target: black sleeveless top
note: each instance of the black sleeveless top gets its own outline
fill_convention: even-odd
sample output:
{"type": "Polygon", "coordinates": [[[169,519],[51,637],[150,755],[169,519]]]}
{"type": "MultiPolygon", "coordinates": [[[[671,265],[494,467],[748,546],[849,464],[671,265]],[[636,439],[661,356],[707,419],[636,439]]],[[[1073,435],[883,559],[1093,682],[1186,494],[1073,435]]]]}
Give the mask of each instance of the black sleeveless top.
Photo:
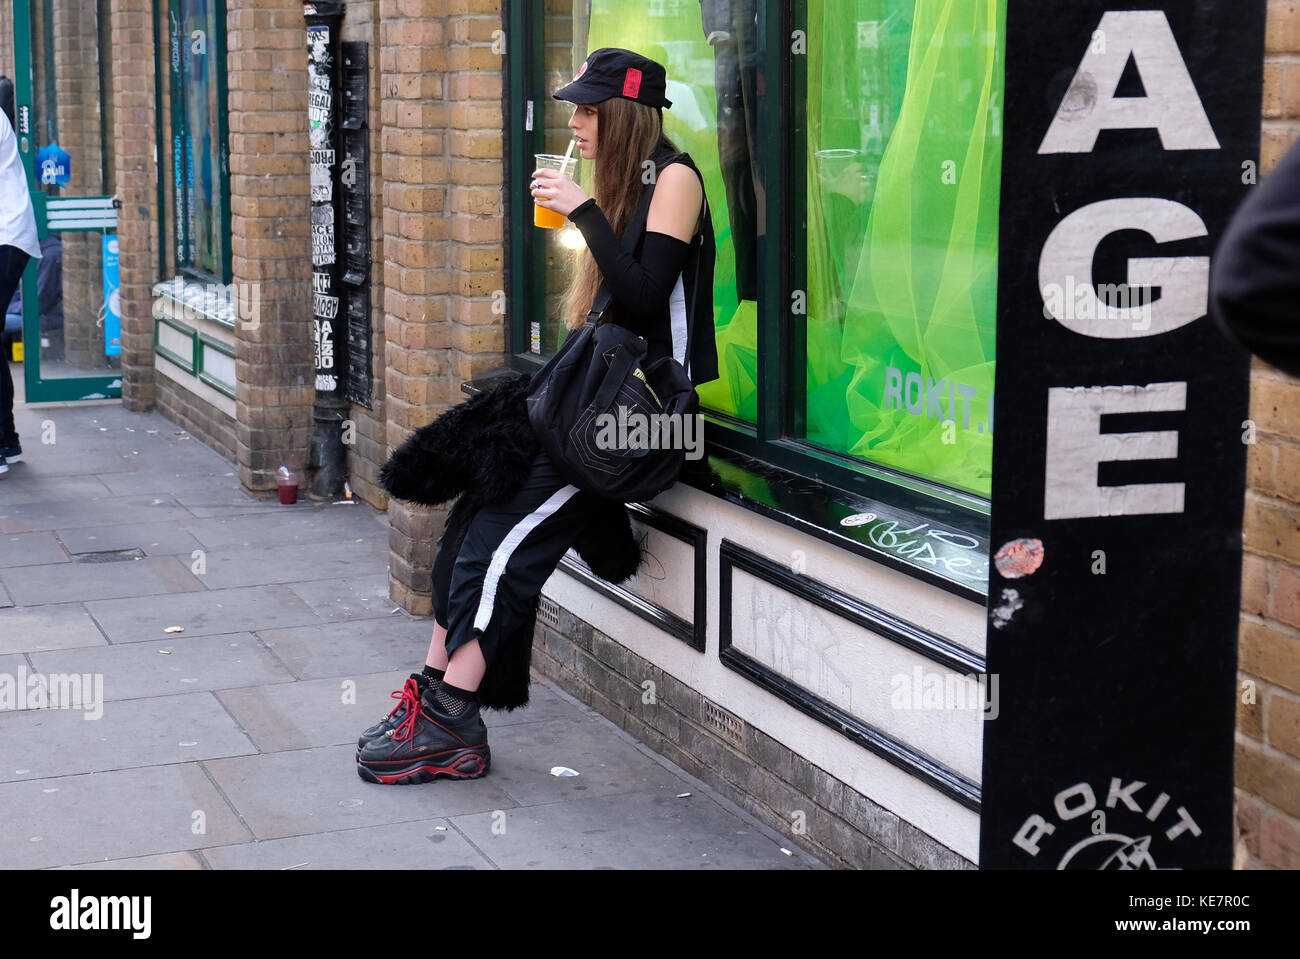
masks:
{"type": "MultiPolygon", "coordinates": [[[[715,335],[713,300],[713,275],[716,256],[716,246],[706,190],[701,214],[690,243],[690,251],[660,320],[646,337],[648,345],[648,360],[672,355],[686,367],[691,380],[696,386],[719,378],[715,335]]],[[[695,171],[704,187],[702,174],[687,153],[675,153],[662,144],[652,155],[658,173],[672,162],[682,163],[695,171]]],[[[614,298],[606,311],[618,323],[619,302],[614,298]]],[[[645,237],[644,230],[634,249],[634,255],[640,260],[645,237]]]]}

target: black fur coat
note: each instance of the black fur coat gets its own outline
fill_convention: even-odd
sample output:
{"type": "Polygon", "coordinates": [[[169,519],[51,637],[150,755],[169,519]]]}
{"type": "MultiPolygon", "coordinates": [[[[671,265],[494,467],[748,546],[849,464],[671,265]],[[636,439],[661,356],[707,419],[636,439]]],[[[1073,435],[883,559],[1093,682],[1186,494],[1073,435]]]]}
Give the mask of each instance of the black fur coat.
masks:
{"type": "MultiPolygon", "coordinates": [[[[415,431],[393,453],[380,472],[380,482],[392,497],[430,507],[460,497],[446,519],[443,548],[458,550],[477,508],[510,498],[521,484],[539,446],[528,419],[524,400],[531,377],[516,373],[448,410],[431,423],[415,431]]],[[[641,545],[633,533],[625,506],[611,501],[597,506],[574,548],[595,574],[612,583],[624,582],[635,573],[641,561],[641,545]]],[[[527,704],[536,602],[531,615],[512,635],[504,636],[477,692],[481,707],[510,710],[527,704]]]]}

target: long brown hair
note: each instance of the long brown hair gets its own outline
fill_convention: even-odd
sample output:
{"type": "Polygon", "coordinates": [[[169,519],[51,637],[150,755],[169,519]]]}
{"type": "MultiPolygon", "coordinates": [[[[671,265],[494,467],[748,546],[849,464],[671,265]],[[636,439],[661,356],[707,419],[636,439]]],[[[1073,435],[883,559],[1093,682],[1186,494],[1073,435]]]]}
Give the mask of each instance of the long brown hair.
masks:
{"type": "MultiPolygon", "coordinates": [[[[592,195],[616,234],[621,234],[631,220],[641,195],[643,166],[659,146],[666,146],[675,153],[680,150],[663,131],[661,110],[619,96],[595,103],[597,114],[597,142],[592,195]]],[[[583,326],[603,276],[589,250],[584,245],[575,273],[562,300],[561,315],[569,330],[583,326]]]]}

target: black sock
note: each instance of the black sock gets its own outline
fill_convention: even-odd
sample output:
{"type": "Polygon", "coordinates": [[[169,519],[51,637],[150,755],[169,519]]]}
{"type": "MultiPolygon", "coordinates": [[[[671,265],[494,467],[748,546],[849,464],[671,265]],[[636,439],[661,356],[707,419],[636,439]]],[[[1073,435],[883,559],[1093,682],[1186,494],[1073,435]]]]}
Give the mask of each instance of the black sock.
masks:
{"type": "Polygon", "coordinates": [[[426,664],[422,671],[427,680],[427,689],[432,693],[436,693],[445,674],[445,671],[436,669],[426,664]]]}
{"type": "Polygon", "coordinates": [[[444,680],[438,687],[434,700],[435,706],[445,714],[454,718],[459,718],[471,712],[477,705],[477,696],[475,691],[466,690],[453,686],[444,680]]]}

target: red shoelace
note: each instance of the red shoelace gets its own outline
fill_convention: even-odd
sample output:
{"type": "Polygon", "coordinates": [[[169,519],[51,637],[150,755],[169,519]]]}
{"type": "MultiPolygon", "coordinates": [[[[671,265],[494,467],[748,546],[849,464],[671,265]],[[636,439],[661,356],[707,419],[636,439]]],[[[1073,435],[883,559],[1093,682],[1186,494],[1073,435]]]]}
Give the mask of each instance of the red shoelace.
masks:
{"type": "Polygon", "coordinates": [[[390,714],[390,719],[401,708],[406,707],[406,713],[404,718],[393,731],[393,739],[399,741],[410,737],[414,731],[415,720],[419,710],[421,695],[418,683],[412,678],[408,678],[402,690],[392,692],[390,696],[399,700],[398,704],[390,714]]]}

